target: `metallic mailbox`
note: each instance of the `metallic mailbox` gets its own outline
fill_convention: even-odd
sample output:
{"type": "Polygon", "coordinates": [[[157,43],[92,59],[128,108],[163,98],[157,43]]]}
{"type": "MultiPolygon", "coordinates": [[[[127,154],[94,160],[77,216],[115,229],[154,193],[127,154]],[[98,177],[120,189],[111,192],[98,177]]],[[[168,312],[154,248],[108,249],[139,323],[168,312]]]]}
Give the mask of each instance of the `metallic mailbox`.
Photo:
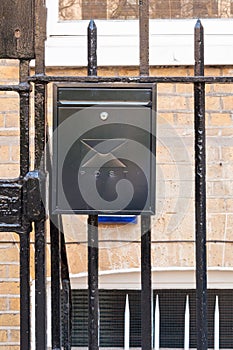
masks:
{"type": "Polygon", "coordinates": [[[120,215],[133,214],[137,215],[144,214],[155,214],[155,165],[156,93],[154,84],[104,84],[55,84],[54,89],[53,165],[51,177],[52,185],[52,213],[57,214],[113,214],[120,215]]]}

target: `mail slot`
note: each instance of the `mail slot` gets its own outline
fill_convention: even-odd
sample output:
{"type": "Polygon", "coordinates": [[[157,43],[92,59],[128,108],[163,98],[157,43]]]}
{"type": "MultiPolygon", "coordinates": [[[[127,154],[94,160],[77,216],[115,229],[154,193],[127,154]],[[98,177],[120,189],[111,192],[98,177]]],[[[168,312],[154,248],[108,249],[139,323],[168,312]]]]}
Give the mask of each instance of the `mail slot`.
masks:
{"type": "Polygon", "coordinates": [[[52,199],[52,213],[57,214],[114,214],[118,215],[135,214],[155,214],[155,166],[156,90],[154,84],[133,84],[68,84],[54,84],[53,156],[53,164],[51,177],[52,199]]]}

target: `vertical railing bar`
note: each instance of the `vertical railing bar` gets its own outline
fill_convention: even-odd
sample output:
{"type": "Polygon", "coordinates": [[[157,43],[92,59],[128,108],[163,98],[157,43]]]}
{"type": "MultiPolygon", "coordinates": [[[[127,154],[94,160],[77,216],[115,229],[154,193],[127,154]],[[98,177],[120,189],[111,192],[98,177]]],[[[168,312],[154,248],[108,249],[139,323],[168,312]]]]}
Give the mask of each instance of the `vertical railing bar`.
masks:
{"type": "Polygon", "coordinates": [[[71,286],[70,279],[68,262],[67,255],[65,240],[65,237],[63,229],[61,216],[59,216],[59,224],[61,253],[60,251],[61,259],[61,275],[62,287],[64,299],[64,304],[63,313],[64,311],[63,320],[63,327],[64,331],[63,338],[63,344],[64,350],[70,350],[71,348],[71,343],[72,321],[72,303],[71,286]]]}
{"type": "MultiPolygon", "coordinates": [[[[147,350],[151,349],[152,337],[152,330],[151,303],[151,220],[150,216],[141,215],[141,220],[141,311],[141,342],[142,350],[147,350]]],[[[139,29],[140,65],[140,75],[149,75],[149,0],[139,0],[139,29]]]]}
{"type": "Polygon", "coordinates": [[[45,72],[45,49],[44,44],[46,39],[47,17],[47,10],[45,4],[46,0],[34,0],[35,2],[35,49],[36,53],[35,68],[35,73],[38,74],[44,74],[45,72]]]}
{"type": "Polygon", "coordinates": [[[30,232],[20,233],[20,350],[29,350],[31,347],[30,343],[31,341],[31,333],[30,312],[30,232]]]}
{"type": "MultiPolygon", "coordinates": [[[[30,235],[31,225],[26,227],[25,225],[25,232],[20,233],[20,349],[25,350],[29,350],[31,346],[31,337],[30,306],[30,235]]],[[[29,152],[30,152],[29,124],[30,112],[30,92],[22,92],[19,94],[20,102],[20,176],[24,177],[29,170],[30,164],[29,152]]],[[[24,83],[27,81],[30,74],[30,60],[20,60],[19,67],[19,77],[20,83],[24,83]]]]}
{"type": "Polygon", "coordinates": [[[36,350],[43,350],[47,348],[47,326],[46,303],[46,273],[45,269],[46,265],[46,255],[45,251],[46,247],[45,238],[45,224],[44,220],[40,220],[35,222],[35,328],[36,350]]]}
{"type": "Polygon", "coordinates": [[[152,289],[151,298],[151,346],[153,350],[154,347],[155,341],[154,334],[155,336],[154,330],[155,332],[155,328],[154,311],[154,296],[153,291],[152,289]]]}
{"type": "Polygon", "coordinates": [[[139,32],[140,40],[139,44],[140,48],[140,75],[149,75],[149,0],[139,0],[139,32]]]}
{"type": "Polygon", "coordinates": [[[189,301],[189,297],[187,294],[186,298],[185,311],[185,316],[184,333],[184,350],[189,350],[189,346],[190,332],[190,316],[189,301]]]}
{"type": "Polygon", "coordinates": [[[52,345],[52,349],[61,349],[61,303],[60,280],[60,233],[58,227],[57,217],[52,217],[50,220],[50,230],[51,252],[51,323],[52,345]]]}
{"type": "Polygon", "coordinates": [[[220,338],[219,327],[219,299],[217,295],[216,296],[215,305],[214,322],[214,350],[219,350],[219,342],[220,338]]]}
{"type": "MultiPolygon", "coordinates": [[[[43,218],[40,220],[35,222],[35,306],[35,323],[36,345],[36,350],[44,350],[47,345],[47,331],[46,298],[46,236],[45,219],[43,218]]],[[[40,170],[42,173],[44,170],[44,158],[45,140],[46,96],[46,86],[43,84],[36,84],[35,85],[35,168],[40,170]]]]}
{"type": "Polygon", "coordinates": [[[98,311],[98,346],[100,346],[100,331],[101,333],[100,326],[100,306],[99,304],[98,311]]]}
{"type": "Polygon", "coordinates": [[[88,321],[88,328],[89,332],[88,336],[89,350],[97,350],[99,347],[98,337],[99,333],[98,331],[99,327],[98,323],[99,319],[98,315],[99,309],[99,302],[98,279],[98,215],[89,215],[88,220],[88,297],[89,305],[88,310],[89,308],[88,321]]]}
{"type": "Polygon", "coordinates": [[[63,280],[62,286],[63,285],[62,289],[63,299],[63,334],[63,347],[62,349],[66,350],[70,350],[71,348],[71,344],[70,340],[71,338],[69,321],[70,319],[70,307],[71,299],[70,301],[71,296],[70,289],[70,285],[68,280],[63,280]]]}
{"type": "Polygon", "coordinates": [[[36,83],[35,86],[35,165],[34,163],[35,169],[39,169],[43,172],[44,172],[45,164],[44,165],[45,159],[46,134],[46,111],[47,95],[46,97],[47,92],[47,88],[46,84],[40,83],[36,83]]]}
{"type": "Polygon", "coordinates": [[[130,344],[130,316],[129,301],[129,297],[127,293],[126,297],[125,306],[124,324],[124,350],[129,350],[130,344]]]}
{"type": "Polygon", "coordinates": [[[155,316],[154,314],[154,350],[159,350],[160,342],[160,312],[159,301],[159,297],[160,296],[156,295],[155,316]]]}
{"type": "MultiPolygon", "coordinates": [[[[207,310],[207,278],[206,255],[206,155],[205,132],[205,83],[194,83],[194,101],[195,123],[195,220],[196,242],[196,316],[197,338],[197,350],[207,350],[208,346],[207,310]]],[[[204,29],[199,19],[195,26],[195,65],[194,70],[195,76],[204,76],[204,29]]]]}
{"type": "MultiPolygon", "coordinates": [[[[46,289],[46,234],[45,219],[44,217],[35,222],[35,337],[36,341],[35,348],[37,350],[43,350],[47,349],[47,320],[46,289]]],[[[35,158],[34,165],[35,169],[39,169],[42,173],[45,171],[44,166],[44,155],[46,140],[45,136],[46,134],[46,98],[47,96],[46,83],[36,83],[35,86],[35,158]]],[[[46,8],[44,0],[35,0],[35,74],[45,74],[45,50],[46,28],[46,8]]]]}
{"type": "MultiPolygon", "coordinates": [[[[56,350],[61,349],[61,287],[60,283],[61,279],[61,255],[60,250],[61,250],[60,227],[60,217],[57,215],[50,215],[50,249],[51,259],[50,257],[51,265],[51,315],[50,313],[51,321],[51,340],[52,350],[56,350]]],[[[52,182],[52,169],[51,152],[49,142],[49,134],[48,125],[46,125],[46,140],[47,144],[46,155],[46,168],[49,174],[49,179],[51,185],[52,182]]],[[[49,203],[51,203],[51,191],[49,191],[49,197],[50,195],[49,203]]]]}
{"type": "Polygon", "coordinates": [[[141,339],[142,345],[141,343],[142,350],[147,350],[151,349],[151,342],[152,338],[151,336],[152,332],[151,325],[151,293],[152,295],[151,286],[151,217],[148,215],[142,215],[141,218],[141,339]]]}
{"type": "MultiPolygon", "coordinates": [[[[30,124],[29,126],[30,120],[29,122],[30,116],[30,92],[25,91],[19,93],[20,101],[20,176],[24,177],[29,170],[30,164],[30,158],[29,153],[30,155],[29,147],[30,141],[29,132],[30,124]]],[[[26,83],[30,74],[30,61],[26,60],[20,60],[19,69],[20,67],[20,83],[26,83]]]]}
{"type": "MultiPolygon", "coordinates": [[[[88,220],[88,300],[89,306],[88,327],[89,331],[88,338],[89,350],[97,350],[99,347],[99,302],[98,279],[98,263],[99,257],[98,246],[98,215],[89,215],[88,220]]],[[[97,76],[97,29],[94,21],[90,20],[88,28],[88,66],[87,70],[89,76],[97,76]]]]}

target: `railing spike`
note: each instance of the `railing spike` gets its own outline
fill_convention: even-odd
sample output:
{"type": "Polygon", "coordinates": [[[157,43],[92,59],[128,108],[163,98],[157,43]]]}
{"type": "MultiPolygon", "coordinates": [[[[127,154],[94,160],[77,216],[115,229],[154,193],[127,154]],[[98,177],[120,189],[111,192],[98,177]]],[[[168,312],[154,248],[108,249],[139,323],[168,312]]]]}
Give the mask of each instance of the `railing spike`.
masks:
{"type": "Polygon", "coordinates": [[[88,31],[88,76],[96,76],[97,74],[97,28],[95,23],[92,19],[89,23],[87,33],[88,31]]]}
{"type": "Polygon", "coordinates": [[[196,29],[201,28],[203,29],[203,27],[202,23],[200,19],[197,19],[196,26],[195,24],[195,29],[198,28],[196,29]]]}
{"type": "Polygon", "coordinates": [[[92,18],[89,23],[88,29],[89,28],[91,30],[93,30],[97,28],[94,20],[92,18]]]}

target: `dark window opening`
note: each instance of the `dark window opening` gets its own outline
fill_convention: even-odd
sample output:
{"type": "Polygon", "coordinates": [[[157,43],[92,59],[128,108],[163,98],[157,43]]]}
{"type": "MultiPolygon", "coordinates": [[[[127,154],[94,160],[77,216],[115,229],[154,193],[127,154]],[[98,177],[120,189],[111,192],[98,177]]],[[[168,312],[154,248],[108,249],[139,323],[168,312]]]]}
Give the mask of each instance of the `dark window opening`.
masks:
{"type": "MultiPolygon", "coordinates": [[[[136,348],[141,346],[141,315],[140,290],[99,290],[100,302],[100,347],[124,347],[124,319],[126,295],[129,297],[130,319],[130,347],[136,348]]],[[[184,330],[186,299],[188,294],[189,299],[190,321],[190,348],[196,348],[196,294],[195,290],[153,290],[153,314],[155,310],[156,298],[157,294],[159,299],[160,319],[160,348],[184,348],[184,330]]],[[[220,329],[220,348],[233,349],[233,290],[214,290],[212,289],[208,291],[208,348],[214,348],[214,319],[216,295],[219,299],[220,329]]],[[[73,314],[72,346],[79,347],[86,347],[88,343],[88,294],[87,290],[72,290],[73,314]]]]}

